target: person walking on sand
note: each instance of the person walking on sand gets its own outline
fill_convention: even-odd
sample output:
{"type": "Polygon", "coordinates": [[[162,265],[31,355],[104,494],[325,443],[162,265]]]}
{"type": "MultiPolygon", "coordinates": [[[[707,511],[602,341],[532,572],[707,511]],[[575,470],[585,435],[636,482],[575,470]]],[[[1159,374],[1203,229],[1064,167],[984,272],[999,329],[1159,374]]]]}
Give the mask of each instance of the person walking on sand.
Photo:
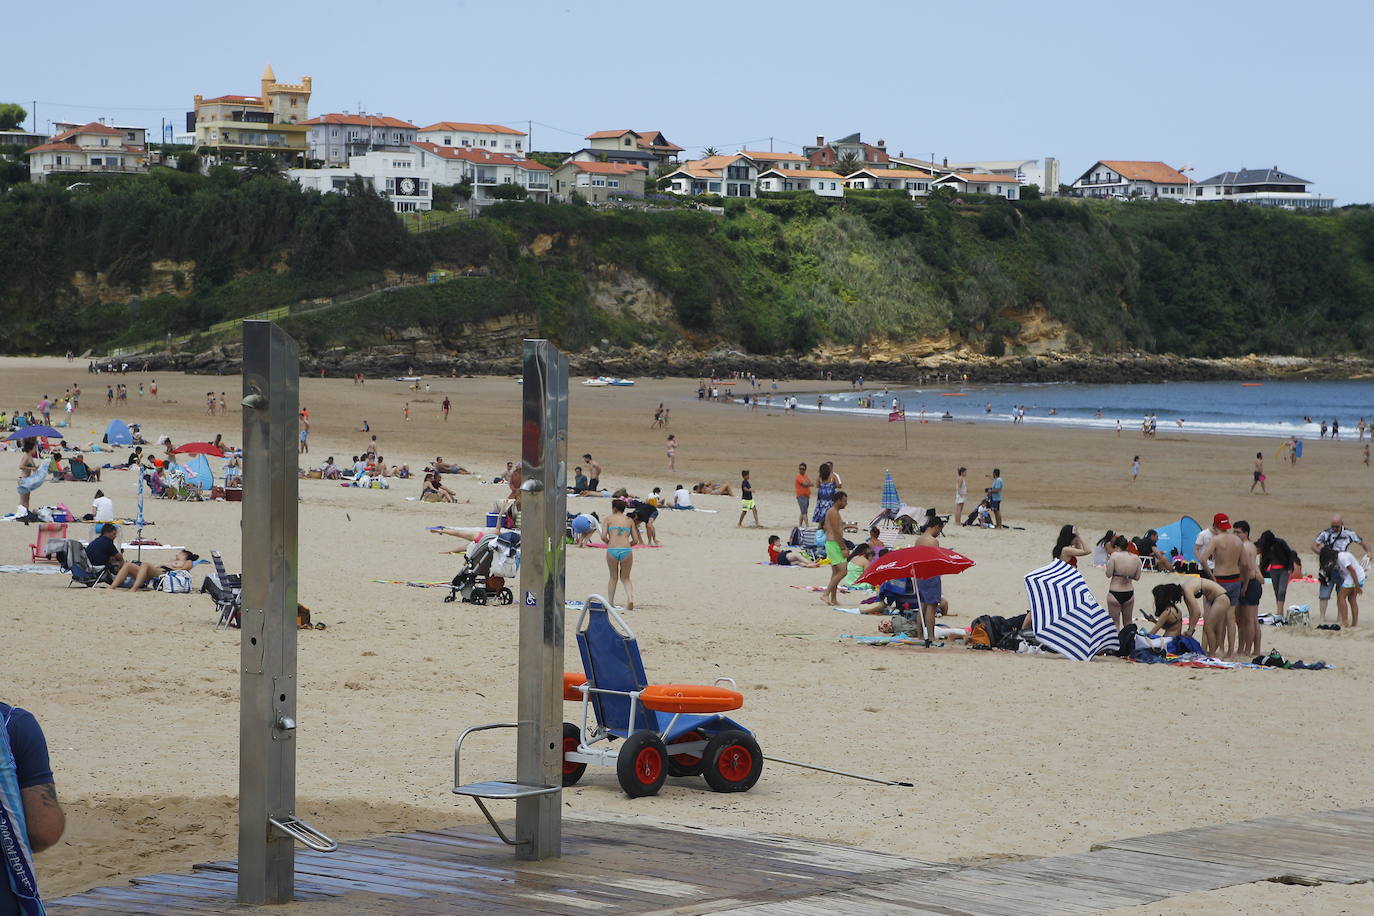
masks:
{"type": "Polygon", "coordinates": [[[410,407],[409,402],[405,402],[403,409],[403,419],[408,422],[410,418],[410,407]]]}
{"type": "Polygon", "coordinates": [[[761,527],[754,496],[754,492],[748,469],[743,469],[741,473],[741,513],[736,527],[741,527],[746,515],[752,512],[754,520],[754,527],[761,527]]]}
{"type": "Polygon", "coordinates": [[[1370,467],[1370,453],[1371,449],[1370,444],[1366,443],[1363,448],[1363,462],[1366,467],[1370,467]]]}
{"type": "Polygon", "coordinates": [[[812,516],[812,521],[818,525],[823,525],[827,514],[833,503],[835,495],[843,484],[839,476],[834,473],[832,462],[823,462],[819,468],[815,491],[816,503],[812,516]]]}
{"type": "Polygon", "coordinates": [[[1132,460],[1130,472],[1131,474],[1131,481],[1134,482],[1138,479],[1140,472],[1140,456],[1136,454],[1132,460]]]}
{"type": "Polygon", "coordinates": [[[634,594],[630,576],[633,564],[633,541],[634,523],[626,514],[627,504],[625,500],[616,497],[611,504],[612,511],[602,523],[602,535],[607,547],[607,563],[610,575],[607,598],[611,606],[615,607],[615,597],[618,585],[623,583],[628,603],[627,608],[632,611],[635,606],[634,594]]]}
{"type": "MultiPolygon", "coordinates": [[[[1369,553],[1358,534],[1344,526],[1342,516],[1336,513],[1331,519],[1330,527],[1318,533],[1313,542],[1312,550],[1320,557],[1324,548],[1330,547],[1337,554],[1344,552],[1350,552],[1356,544],[1364,555],[1369,553]]],[[[1328,601],[1339,584],[1340,578],[1327,575],[1326,569],[1322,568],[1322,573],[1319,577],[1319,585],[1318,596],[1321,621],[1325,623],[1328,601]]]]}
{"type": "Polygon", "coordinates": [[[658,428],[664,425],[664,410],[665,410],[663,402],[660,402],[655,410],[650,429],[658,428]]]}
{"type": "Polygon", "coordinates": [[[826,557],[830,565],[830,580],[821,598],[822,603],[832,607],[838,603],[837,589],[847,574],[847,562],[845,553],[843,536],[845,524],[841,512],[847,505],[847,494],[840,489],[833,494],[833,501],[827,507],[823,522],[826,557]]]}
{"type": "Polygon", "coordinates": [[[1252,483],[1248,492],[1253,494],[1256,485],[1261,486],[1262,494],[1267,495],[1266,475],[1264,474],[1263,461],[1263,452],[1257,452],[1253,463],[1252,476],[1252,483]]]}
{"type": "Polygon", "coordinates": [[[309,449],[308,439],[310,424],[308,419],[302,416],[299,421],[300,426],[299,433],[299,454],[309,454],[309,449]]]}
{"type": "Polygon", "coordinates": [[[667,436],[666,447],[666,454],[668,461],[668,471],[675,471],[675,456],[678,445],[675,435],[671,434],[667,436]]]}
{"type": "Polygon", "coordinates": [[[449,416],[451,405],[450,399],[445,395],[441,405],[444,421],[447,422],[449,416]]]}
{"type": "Polygon", "coordinates": [[[807,466],[804,462],[798,465],[798,472],[794,480],[794,490],[799,510],[799,528],[807,525],[812,490],[815,485],[813,480],[807,475],[807,466]]]}
{"type": "Polygon", "coordinates": [[[954,512],[952,517],[956,525],[961,523],[964,516],[963,512],[967,497],[968,485],[966,467],[961,466],[957,469],[954,499],[954,512]]]}

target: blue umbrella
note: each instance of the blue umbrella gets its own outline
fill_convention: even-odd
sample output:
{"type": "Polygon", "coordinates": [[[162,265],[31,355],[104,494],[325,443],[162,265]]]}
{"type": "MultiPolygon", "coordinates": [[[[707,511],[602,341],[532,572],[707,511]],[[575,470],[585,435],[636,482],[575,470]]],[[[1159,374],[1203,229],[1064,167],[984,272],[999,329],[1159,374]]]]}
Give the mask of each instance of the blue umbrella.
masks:
{"type": "Polygon", "coordinates": [[[139,546],[137,552],[138,558],[141,562],[142,531],[145,525],[144,514],[144,478],[142,468],[138,466],[137,473],[137,512],[135,520],[135,525],[138,535],[139,546]]]}
{"type": "Polygon", "coordinates": [[[62,438],[64,434],[50,426],[42,425],[31,425],[22,427],[7,437],[6,441],[18,440],[33,437],[62,438]]]}
{"type": "Polygon", "coordinates": [[[890,471],[888,471],[885,478],[880,505],[884,509],[898,510],[903,506],[899,496],[892,477],[890,471]]]}
{"type": "Polygon", "coordinates": [[[1041,645],[1074,659],[1086,661],[1118,640],[1116,630],[1106,611],[1098,604],[1080,572],[1069,564],[1057,559],[1025,575],[1025,584],[1029,598],[1034,632],[1041,645]]]}

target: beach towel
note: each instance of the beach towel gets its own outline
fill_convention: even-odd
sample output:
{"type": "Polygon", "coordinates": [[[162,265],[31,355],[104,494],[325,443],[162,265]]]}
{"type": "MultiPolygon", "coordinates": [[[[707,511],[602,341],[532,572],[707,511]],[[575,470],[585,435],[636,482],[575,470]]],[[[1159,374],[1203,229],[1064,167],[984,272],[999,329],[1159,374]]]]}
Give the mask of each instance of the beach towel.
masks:
{"type": "Polygon", "coordinates": [[[11,707],[0,722],[0,855],[9,885],[17,900],[19,912],[24,916],[43,916],[45,911],[39,895],[18,780],[17,767],[9,741],[8,728],[9,717],[14,713],[11,707]]]}
{"type": "Polygon", "coordinates": [[[44,483],[47,477],[48,469],[46,463],[34,471],[27,477],[20,480],[17,489],[19,493],[32,493],[44,483]]]}
{"type": "Polygon", "coordinates": [[[16,565],[0,565],[0,573],[57,574],[63,571],[59,566],[38,564],[18,564],[16,565]]]}

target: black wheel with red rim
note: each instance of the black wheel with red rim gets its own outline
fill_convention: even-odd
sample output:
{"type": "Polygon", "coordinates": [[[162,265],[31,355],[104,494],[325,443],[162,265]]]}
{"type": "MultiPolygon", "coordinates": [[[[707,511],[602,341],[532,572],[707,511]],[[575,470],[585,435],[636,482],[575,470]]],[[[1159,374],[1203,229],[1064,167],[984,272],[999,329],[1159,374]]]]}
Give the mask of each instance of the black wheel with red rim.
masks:
{"type": "Polygon", "coordinates": [[[641,731],[630,735],[619,748],[616,765],[618,781],[627,795],[633,798],[656,795],[668,775],[668,756],[664,744],[656,733],[649,731],[641,731]]]}
{"type": "Polygon", "coordinates": [[[716,735],[709,740],[703,755],[704,766],[703,775],[710,788],[718,792],[743,792],[753,787],[760,777],[763,764],[763,757],[760,747],[752,735],[740,730],[727,730],[716,735]]]}
{"type": "Polygon", "coordinates": [[[677,737],[673,743],[668,745],[668,775],[676,777],[692,777],[701,775],[704,767],[703,758],[697,754],[685,753],[674,753],[673,748],[676,744],[683,743],[705,741],[706,737],[699,732],[693,731],[677,737]]]}
{"type": "MultiPolygon", "coordinates": [[[[562,786],[567,787],[575,785],[585,772],[587,764],[564,759],[562,766],[562,786]]],[[[563,754],[576,751],[580,745],[581,737],[580,727],[572,723],[567,722],[563,724],[563,754]]]]}

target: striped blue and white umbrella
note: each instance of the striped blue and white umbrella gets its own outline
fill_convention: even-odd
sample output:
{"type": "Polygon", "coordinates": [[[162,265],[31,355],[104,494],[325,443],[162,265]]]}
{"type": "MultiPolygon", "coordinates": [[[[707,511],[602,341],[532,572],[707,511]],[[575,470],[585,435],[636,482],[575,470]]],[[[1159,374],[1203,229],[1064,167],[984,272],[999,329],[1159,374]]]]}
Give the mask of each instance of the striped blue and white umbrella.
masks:
{"type": "Polygon", "coordinates": [[[1117,641],[1117,632],[1108,614],[1096,601],[1082,575],[1076,568],[1060,560],[1056,560],[1024,576],[1030,602],[1033,630],[1041,645],[1076,660],[1087,660],[1117,641]]]}
{"type": "Polygon", "coordinates": [[[887,471],[885,478],[880,505],[884,509],[897,510],[901,508],[902,504],[890,471],[887,471]]]}

